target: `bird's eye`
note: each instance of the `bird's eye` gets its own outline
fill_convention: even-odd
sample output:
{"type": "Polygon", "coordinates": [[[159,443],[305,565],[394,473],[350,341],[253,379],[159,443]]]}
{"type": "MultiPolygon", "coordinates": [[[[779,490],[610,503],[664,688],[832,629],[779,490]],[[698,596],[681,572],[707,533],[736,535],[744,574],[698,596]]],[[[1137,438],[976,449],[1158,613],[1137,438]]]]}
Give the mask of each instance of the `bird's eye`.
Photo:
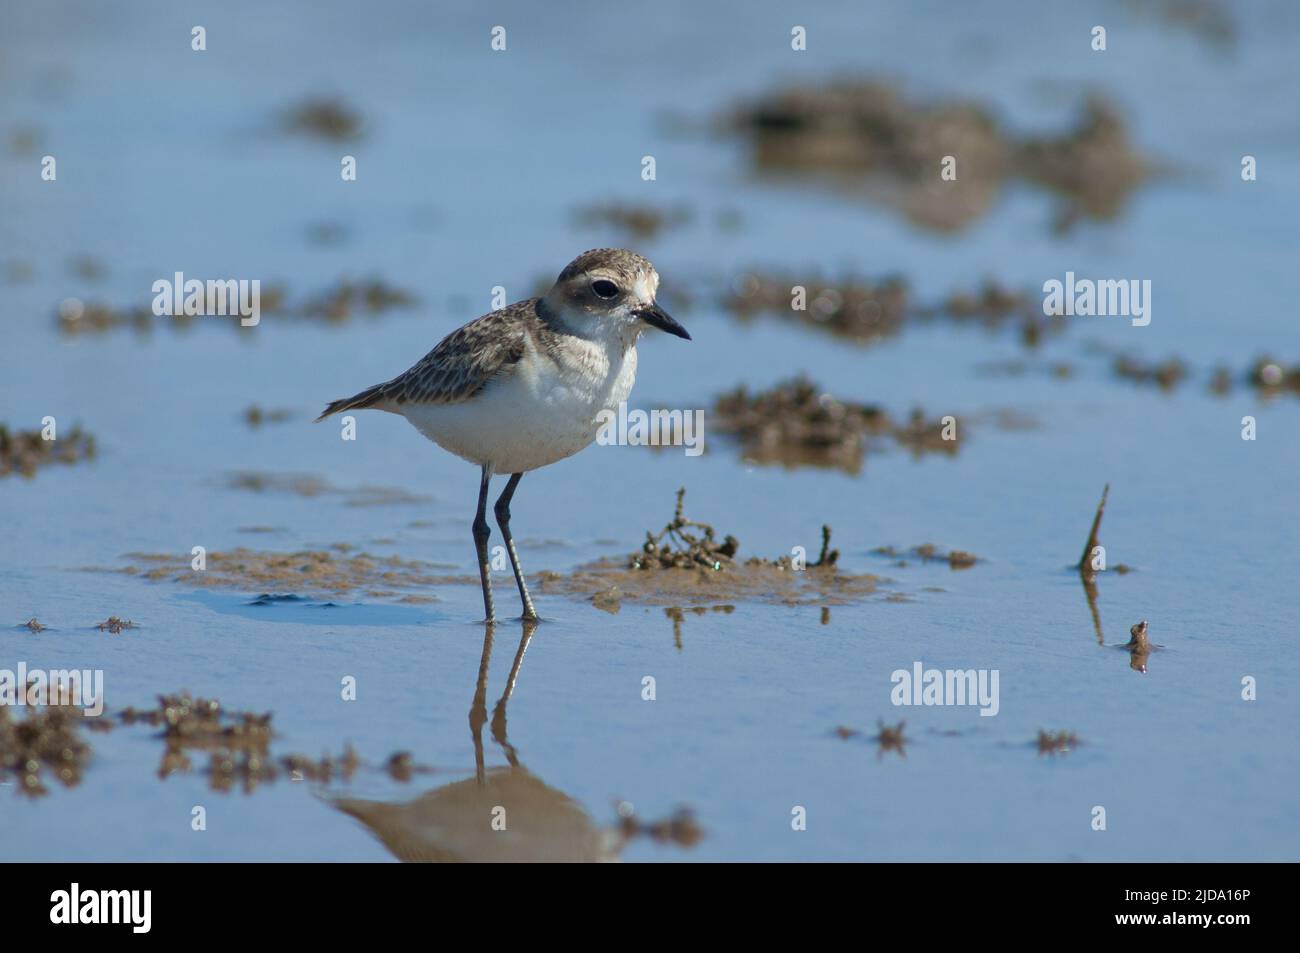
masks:
{"type": "Polygon", "coordinates": [[[591,283],[592,290],[601,298],[610,299],[616,297],[619,290],[617,286],[614,282],[604,279],[599,279],[591,283]]]}

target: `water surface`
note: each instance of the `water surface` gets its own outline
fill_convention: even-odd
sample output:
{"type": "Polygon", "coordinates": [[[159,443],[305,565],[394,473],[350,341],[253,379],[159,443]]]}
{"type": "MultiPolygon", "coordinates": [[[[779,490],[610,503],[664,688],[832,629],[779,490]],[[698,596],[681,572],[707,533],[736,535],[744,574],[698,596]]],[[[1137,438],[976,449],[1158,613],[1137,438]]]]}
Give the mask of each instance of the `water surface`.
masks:
{"type": "MultiPolygon", "coordinates": [[[[771,320],[738,326],[705,293],[679,315],[695,339],[646,338],[635,395],[642,403],[697,408],[739,383],[762,389],[803,370],[836,396],[937,415],[1014,408],[1041,425],[1013,432],[975,423],[957,456],[870,455],[861,473],[749,466],[719,437],[703,456],[599,446],[522,481],[513,516],[526,567],[561,572],[634,547],[669,518],[676,487],[688,486],[688,512],[740,537],[743,555],[815,551],[827,522],[846,569],[889,576],[878,598],[829,610],[745,602],[674,625],[661,608],[626,603],[616,616],[565,596],[545,595],[499,731],[478,730],[485,770],[516,762],[561,805],[573,802],[595,827],[614,824],[619,799],[650,820],[690,805],[707,836],[691,850],[633,841],[624,860],[1295,860],[1299,854],[1295,624],[1300,401],[1206,390],[1216,363],[1242,370],[1262,351],[1300,360],[1294,323],[1300,154],[1294,115],[1296,12],[1284,3],[1232,8],[1237,40],[1226,49],[1119,3],[1061,12],[1032,5],[829,4],[804,18],[809,51],[789,51],[790,12],[764,1],[739,16],[690,4],[588,9],[575,19],[522,5],[491,14],[399,2],[379,12],[340,3],[206,11],[207,53],[188,49],[192,13],[154,2],[113,10],[89,2],[10,6],[0,33],[0,133],[34,129],[36,146],[0,153],[0,260],[30,273],[2,283],[0,422],[31,429],[47,414],[97,436],[96,460],[0,481],[0,627],[39,617],[51,630],[0,632],[0,666],[102,668],[111,709],[184,688],[235,708],[274,712],[277,751],[336,752],[349,742],[373,765],[399,749],[437,770],[403,785],[372,769],[327,790],[285,780],[247,795],[210,792],[200,771],[156,778],[163,745],[140,726],[90,736],[95,757],[81,784],[31,801],[0,787],[0,855],[6,859],[381,860],[393,855],[330,797],[405,802],[476,776],[474,705],[484,647],[477,587],[441,586],[424,605],[358,596],[342,605],[246,605],[258,592],[203,589],[87,570],[128,565],[127,553],[354,547],[474,570],[470,531],[477,475],[392,416],[361,415],[356,443],[309,421],[324,402],[400,372],[458,324],[488,309],[493,285],[520,299],[585,247],[633,242],[672,285],[705,287],[753,266],[904,274],[926,301],[992,277],[1031,290],[1064,273],[1152,280],[1153,323],[1079,318],[1041,354],[1077,366],[1073,378],[988,376],[977,365],[1026,356],[1015,334],[931,324],[867,349],[771,320]],[[787,79],[815,82],[845,72],[884,75],[918,96],[968,96],[1021,130],[1059,131],[1087,89],[1117,101],[1140,148],[1178,171],[1139,190],[1119,218],[1052,235],[1046,195],[1014,186],[967,232],[937,237],[876,206],[795,182],[774,184],[752,175],[743,142],[681,129],[787,79]],[[328,327],[267,317],[253,333],[213,321],[184,332],[59,336],[53,314],[65,297],[146,306],[152,281],[175,272],[281,281],[297,296],[370,275],[420,295],[418,306],[328,327]],[[1000,710],[893,707],[890,674],[914,664],[1000,671],[1000,710]],[[694,222],[645,243],[575,222],[576,207],[613,199],[689,206],[694,222]],[[346,496],[240,492],[226,478],[237,470],[318,475],[336,487],[396,486],[429,502],[350,507],[346,496]],[[305,96],[339,95],[367,119],[366,137],[344,145],[282,134],[276,117],[305,96]],[[1114,378],[1088,340],[1156,359],[1179,354],[1194,378],[1169,394],[1114,378]],[[1110,560],[1136,569],[1099,580],[1100,646],[1075,562],[1104,484],[1112,487],[1102,534],[1110,560]],[[870,550],[928,542],[978,553],[976,568],[892,564],[870,550]],[[906,758],[834,732],[906,719],[906,758]],[[1164,648],[1139,675],[1116,645],[1141,618],[1164,648]],[[1084,743],[1065,757],[1039,756],[1038,730],[1074,730],[1084,743]],[[240,415],[249,404],[292,410],[290,421],[250,429],[240,415]],[[1094,21],[1109,24],[1110,50],[1093,55],[1085,39],[1094,21]],[[141,625],[114,637],[92,627],[112,613],[141,625]],[[308,240],[320,222],[343,226],[337,245],[308,240]],[[84,254],[106,268],[93,282],[69,266],[84,254]],[[508,52],[490,53],[488,29],[507,25],[508,52]],[[1239,180],[1242,154],[1259,157],[1259,181],[1239,180]],[[358,157],[358,181],[339,180],[341,153],[358,157]],[[39,157],[57,156],[58,182],[39,180],[39,157]],[[1259,439],[1240,440],[1242,416],[1258,418],[1259,439]],[[1242,676],[1258,679],[1258,701],[1241,701],[1242,676]],[[189,826],[195,804],[208,809],[205,833],[189,826]],[[639,178],[646,154],[657,157],[657,181],[639,178]],[[1090,829],[1093,806],[1106,807],[1108,830],[1090,829]],[[344,677],[357,679],[357,701],[340,700],[344,677]],[[807,830],[791,830],[794,807],[807,809],[807,830]],[[740,228],[719,228],[717,214],[736,211],[740,228]]],[[[516,622],[497,627],[483,695],[488,719],[505,691],[522,634],[516,622]]],[[[512,606],[509,575],[498,575],[499,604],[512,606]]]]}

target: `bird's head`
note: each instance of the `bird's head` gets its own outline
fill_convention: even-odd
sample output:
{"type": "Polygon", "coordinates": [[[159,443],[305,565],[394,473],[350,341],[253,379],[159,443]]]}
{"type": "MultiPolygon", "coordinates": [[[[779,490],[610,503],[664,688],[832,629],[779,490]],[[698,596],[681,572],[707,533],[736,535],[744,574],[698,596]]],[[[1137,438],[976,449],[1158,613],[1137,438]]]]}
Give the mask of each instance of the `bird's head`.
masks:
{"type": "Polygon", "coordinates": [[[578,332],[616,332],[633,340],[647,325],[690,340],[687,330],[658,305],[655,299],[659,283],[658,273],[650,262],[640,255],[624,249],[603,248],[584,252],[565,267],[544,299],[546,307],[559,314],[578,332]]]}

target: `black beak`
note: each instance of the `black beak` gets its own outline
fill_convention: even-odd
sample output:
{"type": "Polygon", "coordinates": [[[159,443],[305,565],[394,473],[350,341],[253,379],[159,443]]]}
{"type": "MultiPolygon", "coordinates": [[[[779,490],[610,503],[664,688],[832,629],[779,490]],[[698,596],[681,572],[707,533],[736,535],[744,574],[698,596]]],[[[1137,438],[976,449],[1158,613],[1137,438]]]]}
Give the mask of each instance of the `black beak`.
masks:
{"type": "Polygon", "coordinates": [[[673,318],[656,303],[649,306],[637,309],[634,314],[651,326],[687,340],[691,340],[691,336],[682,325],[673,318]]]}

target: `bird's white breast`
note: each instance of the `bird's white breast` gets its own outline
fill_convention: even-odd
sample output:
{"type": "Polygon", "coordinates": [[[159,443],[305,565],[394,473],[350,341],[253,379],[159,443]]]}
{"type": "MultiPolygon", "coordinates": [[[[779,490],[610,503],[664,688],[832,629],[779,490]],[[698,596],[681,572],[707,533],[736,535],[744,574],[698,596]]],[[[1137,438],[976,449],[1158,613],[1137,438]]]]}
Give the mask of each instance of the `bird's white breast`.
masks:
{"type": "Polygon", "coordinates": [[[529,339],[523,358],[468,401],[456,404],[407,404],[401,411],[418,430],[443,448],[477,465],[488,464],[497,474],[531,471],[572,455],[595,440],[602,410],[615,410],[629,395],[634,381],[637,361],[635,346],[625,347],[621,340],[596,341],[568,336],[559,351],[538,351],[529,339]]]}

